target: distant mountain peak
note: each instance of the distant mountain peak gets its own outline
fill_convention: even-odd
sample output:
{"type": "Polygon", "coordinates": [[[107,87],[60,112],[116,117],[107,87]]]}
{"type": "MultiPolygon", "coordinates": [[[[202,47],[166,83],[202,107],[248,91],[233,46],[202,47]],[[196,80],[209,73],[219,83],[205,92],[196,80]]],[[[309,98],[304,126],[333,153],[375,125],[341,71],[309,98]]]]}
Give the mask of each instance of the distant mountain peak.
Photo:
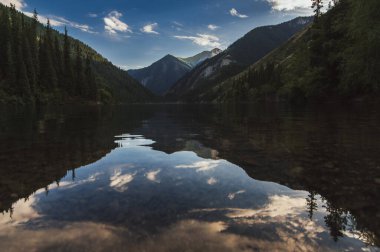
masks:
{"type": "Polygon", "coordinates": [[[164,59],[171,59],[175,58],[176,60],[176,57],[170,54],[165,55],[161,60],[164,59]]]}
{"type": "Polygon", "coordinates": [[[144,86],[156,94],[162,95],[171,88],[174,83],[176,82],[192,69],[206,60],[215,56],[222,52],[219,48],[215,48],[210,51],[204,51],[191,57],[185,58],[176,57],[170,54],[165,55],[164,57],[147,67],[139,69],[132,69],[128,71],[129,74],[140,82],[144,86]]]}
{"type": "Polygon", "coordinates": [[[216,55],[222,52],[224,50],[222,50],[218,48],[215,48],[210,51],[215,55],[216,55]]]}
{"type": "Polygon", "coordinates": [[[176,57],[170,54],[164,55],[164,57],[153,63],[149,66],[141,69],[132,69],[127,72],[144,86],[154,93],[158,95],[163,95],[175,82],[189,71],[192,70],[190,66],[176,57]]]}
{"type": "Polygon", "coordinates": [[[204,51],[191,57],[183,58],[178,57],[178,59],[184,62],[190,66],[192,68],[196,67],[198,65],[204,61],[217,55],[222,52],[222,50],[218,48],[215,48],[210,51],[204,51]]]}
{"type": "Polygon", "coordinates": [[[298,17],[290,21],[286,22],[287,23],[290,25],[297,26],[302,25],[306,25],[310,23],[311,23],[314,18],[313,16],[309,16],[307,17],[298,17]]]}
{"type": "MultiPolygon", "coordinates": [[[[197,64],[193,64],[193,69],[176,83],[173,86],[166,94],[169,99],[186,99],[194,101],[205,94],[206,90],[210,90],[218,84],[242,71],[247,67],[255,63],[266,55],[286,42],[295,34],[304,29],[308,24],[312,22],[313,17],[300,17],[292,20],[275,25],[257,27],[250,31],[223,51],[217,48],[210,51],[210,59],[197,64]]],[[[189,58],[181,60],[186,61],[190,59],[189,58]]]]}

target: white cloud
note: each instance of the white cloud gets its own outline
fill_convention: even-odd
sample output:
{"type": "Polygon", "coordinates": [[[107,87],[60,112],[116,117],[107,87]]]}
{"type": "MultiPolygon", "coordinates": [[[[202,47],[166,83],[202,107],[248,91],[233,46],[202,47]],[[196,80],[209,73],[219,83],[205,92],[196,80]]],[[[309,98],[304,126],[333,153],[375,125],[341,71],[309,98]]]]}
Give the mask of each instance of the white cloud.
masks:
{"type": "Polygon", "coordinates": [[[219,165],[220,161],[216,160],[204,160],[206,161],[201,161],[188,165],[179,165],[175,166],[176,168],[187,169],[194,169],[198,172],[211,170],[215,168],[219,165]]]}
{"type": "Polygon", "coordinates": [[[183,24],[179,22],[175,21],[171,22],[173,23],[172,28],[178,31],[182,31],[183,27],[183,24]]]}
{"type": "Polygon", "coordinates": [[[158,27],[158,24],[157,23],[154,23],[146,25],[142,28],[141,27],[141,31],[145,33],[154,34],[159,34],[158,32],[154,30],[154,29],[158,27]]]}
{"type": "Polygon", "coordinates": [[[209,29],[213,31],[221,27],[211,24],[209,24],[208,26],[208,30],[209,29]]]}
{"type": "Polygon", "coordinates": [[[284,195],[274,195],[269,197],[269,203],[260,209],[229,209],[233,211],[226,216],[233,218],[250,218],[254,216],[258,218],[265,217],[275,218],[276,217],[297,216],[304,212],[305,201],[305,197],[291,197],[284,195]]]}
{"type": "Polygon", "coordinates": [[[113,175],[110,178],[110,187],[114,188],[116,191],[123,192],[127,190],[127,184],[128,184],[133,181],[134,178],[136,174],[122,174],[122,172],[120,169],[116,169],[118,170],[115,170],[113,175]]]}
{"type": "Polygon", "coordinates": [[[236,195],[242,194],[246,192],[245,190],[239,190],[241,191],[234,192],[229,194],[228,197],[231,201],[232,200],[235,199],[236,195]]]}
{"type": "Polygon", "coordinates": [[[103,19],[105,24],[105,30],[110,34],[116,35],[118,32],[132,32],[127,24],[120,20],[120,19],[123,15],[120,12],[116,11],[112,11],[103,19]]]}
{"type": "Polygon", "coordinates": [[[207,180],[207,184],[212,185],[216,184],[218,181],[214,178],[212,177],[207,180]]]}
{"type": "Polygon", "coordinates": [[[80,24],[66,19],[62,17],[53,16],[53,20],[56,21],[63,23],[64,25],[78,29],[84,32],[92,33],[96,33],[92,31],[90,26],[85,24],[80,24]]]}
{"type": "Polygon", "coordinates": [[[173,21],[173,24],[177,26],[183,27],[183,24],[179,22],[175,21],[173,21]]]}
{"type": "Polygon", "coordinates": [[[221,45],[220,41],[219,43],[219,38],[213,35],[203,34],[197,34],[197,36],[173,36],[176,38],[182,40],[190,40],[194,43],[201,46],[212,47],[220,47],[221,45]]]}
{"type": "Polygon", "coordinates": [[[98,17],[98,14],[94,13],[88,13],[88,17],[94,18],[98,17]]]}
{"type": "MultiPolygon", "coordinates": [[[[52,16],[46,16],[38,14],[38,19],[41,23],[46,24],[49,18],[51,26],[58,27],[66,26],[75,28],[85,32],[92,33],[96,33],[91,30],[91,27],[85,24],[81,24],[71,21],[68,20],[62,17],[52,16]]],[[[25,0],[0,0],[0,4],[1,3],[7,6],[10,6],[10,4],[14,4],[16,9],[23,12],[26,16],[33,17],[34,13],[25,11],[22,10],[28,5],[23,1],[25,0]]]]}
{"type": "Polygon", "coordinates": [[[28,5],[22,0],[0,0],[0,4],[1,3],[7,6],[10,6],[10,4],[16,5],[15,6],[16,9],[21,11],[23,9],[28,5]]]}
{"type": "MultiPolygon", "coordinates": [[[[49,18],[51,26],[58,27],[66,25],[62,22],[53,18],[49,18]]],[[[38,21],[43,24],[47,24],[48,17],[47,17],[43,15],[38,14],[38,21]]],[[[23,12],[26,16],[33,17],[34,13],[30,12],[23,12]]]]}
{"type": "Polygon", "coordinates": [[[230,11],[230,13],[233,17],[234,16],[241,18],[248,18],[248,16],[240,13],[234,8],[233,7],[230,11]]]}
{"type": "Polygon", "coordinates": [[[145,176],[146,176],[148,180],[155,182],[159,182],[157,178],[158,172],[159,174],[161,170],[159,169],[155,171],[151,171],[145,174],[145,176]]]}
{"type": "Polygon", "coordinates": [[[153,141],[148,139],[141,138],[143,137],[137,135],[133,135],[125,134],[126,135],[116,136],[121,138],[123,139],[117,140],[114,142],[117,143],[120,148],[134,148],[138,146],[147,146],[152,144],[156,142],[153,141]]]}
{"type": "Polygon", "coordinates": [[[40,214],[36,211],[34,207],[37,201],[37,199],[36,195],[32,194],[29,198],[28,200],[24,199],[21,199],[14,203],[13,202],[12,209],[13,211],[12,216],[5,214],[4,213],[0,215],[0,225],[2,226],[2,230],[7,224],[11,224],[16,225],[16,224],[25,223],[33,219],[40,217],[40,214]]]}
{"type": "MultiPolygon", "coordinates": [[[[84,24],[80,24],[66,19],[62,17],[54,16],[48,16],[40,15],[39,13],[38,18],[39,22],[44,23],[42,24],[47,24],[47,21],[49,18],[51,26],[56,27],[61,27],[66,26],[78,29],[84,32],[91,33],[97,33],[91,30],[93,29],[88,25],[84,24]]],[[[26,15],[30,17],[33,17],[34,13],[28,12],[22,12],[26,15]]]]}
{"type": "Polygon", "coordinates": [[[311,13],[312,11],[311,6],[311,2],[308,0],[265,0],[270,4],[271,4],[273,10],[280,11],[298,11],[307,12],[311,13]]]}

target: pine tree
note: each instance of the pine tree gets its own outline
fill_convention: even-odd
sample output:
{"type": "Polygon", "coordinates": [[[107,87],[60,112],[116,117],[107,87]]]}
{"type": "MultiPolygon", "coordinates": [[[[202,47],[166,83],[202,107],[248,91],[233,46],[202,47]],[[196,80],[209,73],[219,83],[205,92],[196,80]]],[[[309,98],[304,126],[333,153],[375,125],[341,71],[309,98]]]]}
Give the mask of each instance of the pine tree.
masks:
{"type": "Polygon", "coordinates": [[[85,87],[84,78],[84,74],[82,60],[82,55],[81,49],[79,45],[77,45],[76,50],[75,70],[75,84],[76,96],[86,95],[85,94],[86,89],[85,87]]]}
{"type": "Polygon", "coordinates": [[[0,80],[5,79],[7,75],[8,50],[10,45],[10,29],[9,14],[8,9],[5,9],[4,11],[0,13],[0,35],[1,33],[0,40],[0,80]]]}
{"type": "Polygon", "coordinates": [[[27,74],[27,83],[21,84],[24,85],[25,90],[24,94],[25,93],[29,94],[24,98],[29,100],[29,101],[33,100],[32,95],[33,97],[33,90],[35,89],[36,85],[36,73],[33,61],[32,51],[30,45],[30,37],[26,35],[30,29],[26,23],[25,22],[23,14],[22,17],[21,15],[22,19],[21,25],[22,29],[20,30],[19,39],[21,44],[22,58],[22,62],[20,67],[20,71],[24,71],[23,67],[25,67],[25,70],[27,74]]]}
{"type": "Polygon", "coordinates": [[[308,215],[311,221],[313,219],[314,213],[317,209],[318,210],[317,198],[316,197],[317,194],[313,191],[311,191],[306,199],[307,205],[308,215]]]}
{"type": "Polygon", "coordinates": [[[58,80],[58,84],[61,90],[64,86],[62,79],[63,81],[63,63],[61,47],[57,36],[55,36],[54,39],[54,44],[53,51],[54,56],[53,60],[57,78],[58,80]]]}
{"type": "Polygon", "coordinates": [[[7,93],[11,95],[15,95],[17,82],[16,77],[17,75],[15,70],[16,68],[16,64],[15,60],[17,53],[19,42],[17,38],[18,31],[17,13],[15,7],[12,3],[9,9],[9,14],[6,15],[5,25],[8,27],[4,29],[5,33],[4,39],[5,43],[4,50],[5,48],[4,67],[4,74],[5,76],[4,89],[7,93]]]}
{"type": "Polygon", "coordinates": [[[45,35],[43,39],[41,37],[41,42],[39,48],[40,54],[39,52],[40,58],[39,57],[40,65],[40,70],[39,81],[41,84],[44,91],[50,92],[54,90],[57,85],[57,79],[55,69],[53,65],[53,61],[52,59],[53,55],[52,50],[52,33],[50,25],[50,21],[48,19],[45,35]]]}
{"type": "Polygon", "coordinates": [[[13,52],[12,48],[11,41],[8,40],[6,46],[5,45],[6,50],[5,63],[5,79],[4,90],[11,94],[14,92],[14,87],[16,83],[16,78],[15,65],[13,55],[14,55],[13,52]]]}
{"type": "Polygon", "coordinates": [[[321,15],[321,13],[323,6],[323,0],[312,0],[312,7],[314,10],[315,16],[316,22],[321,15]]]}
{"type": "Polygon", "coordinates": [[[31,101],[32,99],[30,87],[30,85],[24,60],[21,47],[18,48],[18,49],[16,65],[17,65],[17,80],[16,84],[17,90],[16,94],[20,97],[25,101],[31,101]]]}
{"type": "Polygon", "coordinates": [[[18,46],[17,48],[17,46],[19,42],[19,38],[18,38],[20,26],[19,20],[17,14],[17,10],[15,9],[15,5],[11,4],[10,11],[11,31],[10,36],[12,45],[13,55],[17,55],[18,46]]]}
{"type": "Polygon", "coordinates": [[[31,22],[29,30],[29,36],[28,41],[29,39],[30,54],[30,58],[31,64],[27,61],[27,66],[31,68],[32,73],[29,78],[31,82],[31,86],[33,95],[36,95],[37,89],[37,77],[39,70],[38,49],[38,38],[37,34],[38,20],[38,14],[36,10],[37,9],[34,9],[32,22],[31,22]]]}
{"type": "Polygon", "coordinates": [[[13,3],[10,8],[0,4],[0,90],[1,98],[6,97],[22,102],[49,102],[58,95],[64,98],[75,96],[84,100],[97,100],[97,80],[93,71],[92,58],[87,55],[85,62],[84,61],[82,50],[88,50],[80,43],[72,40],[68,35],[66,27],[64,37],[52,30],[49,19],[45,28],[38,21],[38,12],[34,10],[33,17],[29,18],[17,11],[13,3]],[[76,52],[73,52],[72,48],[76,48],[76,52]]]}
{"type": "Polygon", "coordinates": [[[89,99],[95,101],[97,100],[97,87],[96,80],[93,73],[91,65],[91,62],[89,57],[87,57],[86,60],[86,68],[85,72],[86,78],[86,82],[88,90],[87,92],[88,96],[89,99]]]}
{"type": "Polygon", "coordinates": [[[64,74],[63,72],[64,78],[64,88],[67,92],[68,94],[72,95],[75,93],[74,82],[71,58],[71,47],[70,40],[69,40],[67,28],[65,27],[64,39],[63,54],[63,64],[64,74]]]}

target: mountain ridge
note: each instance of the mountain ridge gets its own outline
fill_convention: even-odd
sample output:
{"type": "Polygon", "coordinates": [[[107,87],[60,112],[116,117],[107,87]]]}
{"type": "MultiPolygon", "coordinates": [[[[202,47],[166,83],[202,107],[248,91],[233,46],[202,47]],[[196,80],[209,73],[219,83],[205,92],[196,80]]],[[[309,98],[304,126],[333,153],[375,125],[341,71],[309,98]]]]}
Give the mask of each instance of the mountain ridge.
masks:
{"type": "Polygon", "coordinates": [[[378,102],[378,95],[380,91],[380,56],[379,52],[380,30],[380,16],[377,15],[377,11],[380,7],[380,2],[376,0],[367,0],[365,3],[353,0],[339,0],[326,12],[315,18],[313,23],[297,33],[285,43],[278,47],[256,62],[251,65],[241,72],[202,90],[196,90],[188,99],[193,102],[237,103],[242,102],[278,101],[298,104],[332,102],[356,102],[361,101],[378,102]]]}
{"type": "Polygon", "coordinates": [[[239,39],[224,51],[212,58],[205,61],[198,65],[178,81],[166,94],[166,98],[170,100],[180,100],[191,101],[193,96],[198,92],[203,92],[203,89],[207,89],[218,83],[219,83],[232,76],[236,75],[250,65],[259,60],[267,54],[284,43],[296,33],[308,25],[314,19],[311,17],[299,17],[280,24],[258,27],[252,30],[239,39]]]}
{"type": "Polygon", "coordinates": [[[141,83],[141,85],[145,87],[154,93],[160,95],[166,92],[166,90],[182,76],[190,70],[190,67],[186,63],[181,61],[173,55],[167,54],[167,55],[155,62],[150,65],[150,66],[139,69],[132,69],[127,71],[130,75],[141,83]]]}
{"type": "Polygon", "coordinates": [[[171,87],[175,83],[188,72],[194,67],[199,64],[205,60],[218,54],[221,50],[217,48],[210,51],[204,51],[200,53],[190,57],[184,58],[178,57],[168,54],[163,57],[157,61],[146,67],[139,69],[131,69],[127,72],[134,78],[140,82],[143,86],[147,88],[154,93],[158,95],[164,95],[171,87]]]}
{"type": "Polygon", "coordinates": [[[193,56],[184,58],[185,57],[176,57],[179,59],[183,61],[187,64],[192,68],[193,68],[204,61],[217,55],[222,52],[222,50],[218,48],[215,48],[210,51],[208,51],[206,50],[193,56]]]}

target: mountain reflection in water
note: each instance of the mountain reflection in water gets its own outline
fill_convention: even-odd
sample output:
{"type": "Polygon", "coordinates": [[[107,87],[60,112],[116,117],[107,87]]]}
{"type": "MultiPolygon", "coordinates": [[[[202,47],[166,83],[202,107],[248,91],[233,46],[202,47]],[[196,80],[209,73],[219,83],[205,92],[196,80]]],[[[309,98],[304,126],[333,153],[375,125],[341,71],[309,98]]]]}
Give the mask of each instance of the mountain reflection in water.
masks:
{"type": "Polygon", "coordinates": [[[131,251],[314,251],[378,251],[380,223],[379,195],[380,179],[379,161],[380,113],[374,108],[299,109],[243,106],[229,108],[208,106],[173,106],[139,106],[104,108],[91,107],[51,109],[40,111],[23,111],[3,110],[4,117],[0,123],[0,208],[3,213],[0,217],[0,245],[6,251],[119,251],[127,249],[131,251]]]}

